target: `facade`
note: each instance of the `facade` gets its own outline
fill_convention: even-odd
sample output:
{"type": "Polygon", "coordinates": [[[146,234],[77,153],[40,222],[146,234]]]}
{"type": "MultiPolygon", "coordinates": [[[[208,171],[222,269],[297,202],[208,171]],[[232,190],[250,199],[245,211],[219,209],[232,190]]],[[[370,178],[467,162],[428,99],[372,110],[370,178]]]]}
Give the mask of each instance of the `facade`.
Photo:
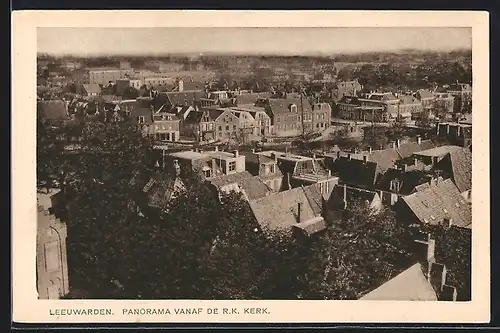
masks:
{"type": "Polygon", "coordinates": [[[257,153],[254,151],[251,153],[246,154],[246,170],[254,176],[258,176],[270,189],[273,192],[277,192],[281,191],[282,187],[283,178],[283,174],[278,166],[278,160],[276,154],[274,159],[262,154],[257,153]]]}
{"type": "Polygon", "coordinates": [[[214,119],[215,125],[215,140],[226,142],[232,140],[237,140],[241,139],[240,132],[240,120],[238,116],[237,116],[229,110],[213,110],[221,113],[217,117],[215,113],[212,113],[214,119]]]}
{"type": "Polygon", "coordinates": [[[334,100],[334,102],[338,102],[339,101],[345,96],[357,96],[359,92],[363,89],[363,86],[356,80],[352,80],[354,81],[349,81],[341,82],[337,83],[336,87],[334,88],[332,92],[332,96],[334,100]]]}
{"type": "Polygon", "coordinates": [[[284,98],[274,98],[258,101],[255,106],[263,106],[271,120],[273,125],[271,135],[282,137],[291,137],[296,136],[313,131],[313,115],[312,108],[307,99],[301,96],[288,96],[284,98]]]}
{"type": "Polygon", "coordinates": [[[120,79],[125,79],[129,71],[120,69],[91,69],[89,72],[89,84],[95,84],[106,85],[110,83],[120,79]]]}
{"type": "Polygon", "coordinates": [[[398,119],[402,122],[407,122],[411,120],[414,115],[420,115],[423,111],[423,107],[422,103],[418,98],[414,96],[409,94],[404,94],[406,95],[400,96],[400,102],[398,105],[398,119]]]}
{"type": "Polygon", "coordinates": [[[150,134],[153,134],[156,140],[165,141],[169,141],[174,142],[179,140],[180,136],[180,119],[175,114],[166,112],[160,110],[153,114],[153,120],[154,132],[150,134]]]}
{"type": "Polygon", "coordinates": [[[359,121],[388,122],[390,119],[395,120],[389,116],[385,108],[381,103],[375,102],[369,100],[356,97],[349,96],[345,96],[337,103],[338,113],[339,117],[343,119],[359,121]]]}
{"type": "Polygon", "coordinates": [[[441,110],[446,113],[453,113],[455,108],[455,99],[453,95],[447,92],[440,92],[436,91],[434,92],[435,98],[435,103],[434,107],[436,111],[441,110]]]}
{"type": "Polygon", "coordinates": [[[472,145],[472,124],[463,124],[452,122],[441,122],[437,124],[436,131],[437,136],[442,137],[448,139],[451,144],[457,145],[463,147],[468,147],[472,145]]]}
{"type": "Polygon", "coordinates": [[[449,86],[447,90],[448,93],[455,97],[454,112],[459,113],[471,113],[472,97],[472,88],[470,84],[462,83],[458,83],[449,86]]]}
{"type": "Polygon", "coordinates": [[[436,98],[434,94],[429,90],[423,89],[419,89],[415,95],[415,96],[420,102],[424,111],[428,111],[433,109],[435,105],[434,106],[436,98]]]}
{"type": "Polygon", "coordinates": [[[101,92],[101,87],[97,84],[83,84],[82,88],[82,92],[81,92],[83,96],[96,96],[100,94],[101,92]]]}
{"type": "Polygon", "coordinates": [[[36,264],[37,286],[38,295],[39,299],[59,299],[69,292],[68,268],[66,244],[67,232],[67,225],[59,219],[55,217],[51,211],[52,207],[51,198],[57,192],[51,191],[48,193],[37,193],[37,201],[38,205],[37,216],[37,253],[36,264]]]}
{"type": "Polygon", "coordinates": [[[312,105],[313,121],[313,131],[317,132],[321,132],[330,127],[331,123],[331,115],[332,111],[331,107],[329,103],[316,103],[312,105]]]}
{"type": "Polygon", "coordinates": [[[142,80],[143,84],[149,87],[151,86],[166,85],[172,84],[174,83],[174,79],[166,77],[156,77],[152,76],[154,77],[144,77],[142,80]]]}

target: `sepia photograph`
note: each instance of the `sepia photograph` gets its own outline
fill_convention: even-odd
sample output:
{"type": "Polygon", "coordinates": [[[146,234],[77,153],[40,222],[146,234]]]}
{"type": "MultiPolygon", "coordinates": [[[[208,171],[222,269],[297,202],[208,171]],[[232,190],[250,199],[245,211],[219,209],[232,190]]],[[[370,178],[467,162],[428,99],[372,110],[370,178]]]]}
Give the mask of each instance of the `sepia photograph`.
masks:
{"type": "MultiPolygon", "coordinates": [[[[473,241],[479,221],[474,217],[472,196],[473,170],[473,123],[487,121],[477,116],[472,26],[445,26],[251,27],[99,26],[36,26],[36,111],[36,155],[31,168],[36,169],[36,242],[34,263],[37,300],[59,300],[48,312],[53,316],[115,314],[117,310],[64,306],[72,300],[129,300],[152,301],[180,300],[231,301],[421,301],[439,303],[468,303],[472,301],[473,241]]],[[[195,315],[208,310],[195,306],[149,308],[126,305],[119,315],[195,315]]],[[[269,316],[269,307],[251,305],[244,308],[229,307],[224,314],[269,316]]]]}

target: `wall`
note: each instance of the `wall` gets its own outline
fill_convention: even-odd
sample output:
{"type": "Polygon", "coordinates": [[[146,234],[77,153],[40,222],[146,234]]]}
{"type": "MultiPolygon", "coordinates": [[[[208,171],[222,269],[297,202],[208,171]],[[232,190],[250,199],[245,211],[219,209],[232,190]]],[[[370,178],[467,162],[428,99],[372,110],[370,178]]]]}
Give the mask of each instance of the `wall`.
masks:
{"type": "Polygon", "coordinates": [[[65,295],[69,292],[66,240],[67,236],[67,226],[47,211],[39,207],[37,219],[37,256],[36,260],[37,272],[37,288],[40,299],[58,299],[65,295]]]}

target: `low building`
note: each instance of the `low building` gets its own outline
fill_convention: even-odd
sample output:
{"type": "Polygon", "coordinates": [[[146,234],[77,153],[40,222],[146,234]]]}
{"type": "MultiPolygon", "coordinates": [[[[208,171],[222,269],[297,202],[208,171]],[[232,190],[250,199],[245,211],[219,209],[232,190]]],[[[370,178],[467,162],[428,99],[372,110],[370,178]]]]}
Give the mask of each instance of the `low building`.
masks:
{"type": "Polygon", "coordinates": [[[443,158],[434,166],[433,170],[439,170],[441,174],[444,178],[450,178],[456,186],[464,198],[469,202],[471,201],[472,185],[472,154],[469,149],[465,148],[454,150],[443,158]]]}
{"type": "Polygon", "coordinates": [[[421,115],[423,111],[423,107],[422,103],[419,99],[412,95],[408,94],[403,94],[405,95],[400,96],[400,102],[398,105],[398,120],[403,123],[408,122],[416,115],[421,115]]]}
{"type": "Polygon", "coordinates": [[[436,132],[437,136],[445,138],[452,144],[464,147],[469,147],[472,143],[472,124],[465,123],[447,122],[439,122],[436,128],[436,132]]]}
{"type": "Polygon", "coordinates": [[[434,109],[435,105],[436,97],[433,93],[432,91],[425,89],[420,89],[415,93],[415,97],[419,100],[422,105],[423,111],[429,111],[433,109],[434,109]]]}
{"type": "Polygon", "coordinates": [[[37,193],[37,231],[36,272],[38,299],[59,299],[69,293],[68,265],[66,244],[67,232],[67,225],[54,215],[52,211],[52,201],[51,197],[56,194],[60,190],[51,190],[46,193],[37,193]]]}
{"type": "Polygon", "coordinates": [[[338,82],[332,91],[332,95],[334,102],[337,102],[341,100],[344,96],[356,96],[362,91],[363,87],[358,81],[359,80],[355,80],[351,81],[348,81],[338,82]]]}
{"type": "Polygon", "coordinates": [[[232,192],[241,193],[247,201],[255,200],[270,194],[271,190],[258,176],[254,176],[247,171],[210,178],[209,182],[220,195],[221,192],[228,193],[232,192]]]}
{"type": "Polygon", "coordinates": [[[455,97],[454,112],[459,113],[471,113],[472,97],[472,88],[470,84],[457,82],[457,83],[450,85],[447,90],[448,93],[455,97]]]}
{"type": "Polygon", "coordinates": [[[450,114],[454,112],[455,108],[455,97],[451,94],[442,89],[437,88],[434,92],[435,100],[434,108],[435,112],[442,112],[446,114],[450,114]]]}
{"type": "Polygon", "coordinates": [[[260,228],[265,234],[272,233],[294,234],[309,237],[326,230],[327,226],[322,214],[322,202],[318,206],[317,202],[310,197],[304,187],[299,187],[285,191],[268,195],[249,202],[251,209],[260,228]]]}
{"type": "Polygon", "coordinates": [[[254,176],[258,176],[273,192],[278,192],[282,190],[283,174],[278,166],[278,160],[276,154],[274,159],[259,153],[252,151],[252,153],[245,154],[246,158],[246,170],[254,176]]]}
{"type": "Polygon", "coordinates": [[[446,226],[454,226],[462,228],[472,228],[472,213],[471,204],[465,200],[456,186],[451,179],[441,180],[433,179],[431,182],[417,187],[414,193],[403,197],[400,201],[401,205],[398,208],[401,218],[409,224],[428,224],[435,225],[442,224],[446,226]]]}
{"type": "Polygon", "coordinates": [[[96,96],[100,94],[101,92],[101,87],[97,84],[83,84],[82,87],[81,94],[84,96],[96,96]]]}

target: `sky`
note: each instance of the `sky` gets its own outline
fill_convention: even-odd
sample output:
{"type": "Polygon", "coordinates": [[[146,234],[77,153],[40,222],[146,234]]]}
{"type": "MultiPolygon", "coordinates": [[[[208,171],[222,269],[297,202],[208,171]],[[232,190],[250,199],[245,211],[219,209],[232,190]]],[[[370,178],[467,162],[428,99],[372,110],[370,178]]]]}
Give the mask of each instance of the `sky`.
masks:
{"type": "Polygon", "coordinates": [[[37,52],[58,55],[88,56],[93,55],[129,55],[179,53],[234,53],[300,55],[395,51],[403,49],[412,49],[442,51],[472,48],[471,28],[289,28],[136,28],[44,28],[37,29],[37,52]]]}

